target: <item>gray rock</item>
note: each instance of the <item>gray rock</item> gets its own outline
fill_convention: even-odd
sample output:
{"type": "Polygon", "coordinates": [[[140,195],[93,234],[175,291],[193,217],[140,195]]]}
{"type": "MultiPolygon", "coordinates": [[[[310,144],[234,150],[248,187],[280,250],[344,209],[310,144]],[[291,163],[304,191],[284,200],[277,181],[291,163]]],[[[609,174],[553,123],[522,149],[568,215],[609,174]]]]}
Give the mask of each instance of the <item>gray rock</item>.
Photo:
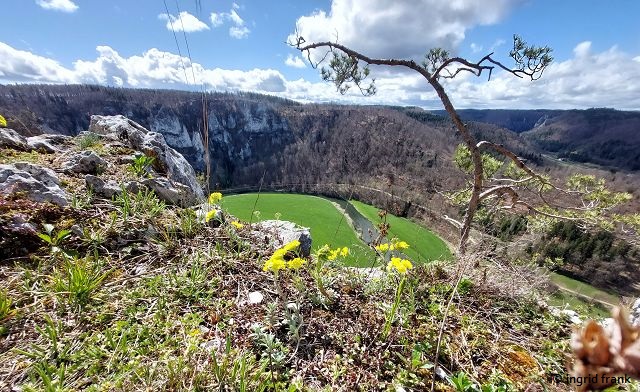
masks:
{"type": "Polygon", "coordinates": [[[24,192],[26,198],[37,202],[51,202],[60,206],[66,206],[69,202],[69,197],[65,191],[60,187],[60,182],[56,175],[52,170],[33,164],[25,162],[19,162],[12,165],[0,165],[0,190],[2,193],[9,194],[20,192],[24,192]]]}
{"type": "Polygon", "coordinates": [[[53,153],[62,151],[60,145],[68,141],[71,137],[63,135],[45,134],[44,135],[40,135],[29,137],[26,140],[27,144],[31,149],[36,150],[42,150],[48,153],[53,153]]]}
{"type": "Polygon", "coordinates": [[[274,248],[278,248],[294,240],[300,241],[300,254],[305,257],[310,255],[312,240],[309,228],[301,227],[292,222],[277,220],[265,220],[254,225],[254,231],[259,235],[267,234],[268,238],[272,238],[274,248]]]}
{"type": "Polygon", "coordinates": [[[189,188],[192,196],[183,200],[193,200],[194,205],[199,200],[204,200],[204,194],[196,178],[194,169],[183,156],[167,144],[161,133],[150,132],[139,124],[122,116],[101,116],[93,115],[91,119],[89,130],[98,134],[114,136],[125,142],[132,148],[140,151],[147,155],[155,158],[154,168],[161,173],[166,173],[168,178],[189,188]]]}
{"type": "Polygon", "coordinates": [[[92,151],[82,151],[82,152],[72,155],[69,159],[62,163],[61,167],[65,172],[86,173],[95,174],[106,168],[107,162],[94,152],[92,151]]]}
{"type": "Polygon", "coordinates": [[[111,198],[117,194],[121,192],[121,189],[115,181],[111,180],[105,183],[105,181],[98,177],[93,175],[88,174],[85,176],[85,180],[87,187],[92,188],[96,194],[107,198],[111,198]]]}
{"type": "Polygon", "coordinates": [[[9,231],[21,233],[26,234],[30,234],[34,235],[38,233],[36,225],[27,221],[25,216],[22,214],[17,214],[6,224],[4,226],[5,229],[9,231]]]}
{"type": "Polygon", "coordinates": [[[125,189],[130,192],[136,194],[142,190],[143,189],[143,185],[140,183],[136,181],[130,181],[125,183],[125,189]]]}
{"type": "Polygon", "coordinates": [[[104,135],[114,139],[126,142],[131,145],[135,144],[139,146],[142,142],[144,135],[149,131],[141,125],[121,115],[113,116],[108,116],[92,115],[91,117],[88,131],[100,135],[104,135]]]}
{"type": "Polygon", "coordinates": [[[27,139],[15,131],[11,129],[4,128],[0,128],[0,148],[9,148],[18,150],[23,151],[30,151],[31,149],[27,143],[27,139]]]}
{"type": "Polygon", "coordinates": [[[146,179],[141,182],[143,184],[155,192],[159,199],[172,204],[184,207],[193,205],[196,201],[190,188],[186,186],[163,177],[159,177],[157,178],[146,179]]]}

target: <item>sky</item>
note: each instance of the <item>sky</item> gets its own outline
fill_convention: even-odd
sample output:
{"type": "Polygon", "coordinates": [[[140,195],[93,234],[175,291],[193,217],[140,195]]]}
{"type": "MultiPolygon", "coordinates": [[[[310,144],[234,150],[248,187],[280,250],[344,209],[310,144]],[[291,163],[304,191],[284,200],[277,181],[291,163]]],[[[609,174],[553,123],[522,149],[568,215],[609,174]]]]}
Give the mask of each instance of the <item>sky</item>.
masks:
{"type": "MultiPolygon", "coordinates": [[[[428,109],[441,109],[442,105],[426,81],[414,71],[383,67],[371,67],[378,93],[372,97],[364,97],[355,90],[342,96],[331,83],[324,82],[305,56],[287,44],[298,33],[308,42],[333,40],[371,57],[422,60],[429,48],[440,47],[475,62],[493,51],[493,57],[509,66],[513,64],[508,55],[513,43],[513,34],[519,34],[528,43],[553,47],[554,61],[538,81],[523,80],[505,72],[494,71],[490,80],[465,73],[442,82],[457,108],[558,109],[605,107],[640,111],[640,0],[632,0],[253,0],[3,0],[3,19],[0,25],[0,84],[23,83],[96,84],[120,87],[176,89],[200,91],[203,85],[207,91],[251,91],[284,97],[304,102],[330,102],[419,106],[428,109]]],[[[319,59],[324,52],[316,52],[310,58],[319,59]]]]}

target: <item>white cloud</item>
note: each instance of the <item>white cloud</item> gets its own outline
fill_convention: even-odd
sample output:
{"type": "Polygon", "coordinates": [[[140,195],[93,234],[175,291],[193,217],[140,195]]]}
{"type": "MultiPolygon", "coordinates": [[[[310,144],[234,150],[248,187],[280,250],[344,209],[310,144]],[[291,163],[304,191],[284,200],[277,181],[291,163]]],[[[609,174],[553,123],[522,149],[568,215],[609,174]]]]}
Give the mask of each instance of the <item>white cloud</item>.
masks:
{"type": "MultiPolygon", "coordinates": [[[[204,67],[197,63],[190,64],[189,58],[151,48],[140,55],[125,57],[109,46],[98,46],[96,59],[75,61],[71,67],[65,67],[53,59],[16,49],[0,41],[0,83],[88,83],[128,87],[169,88],[198,90],[202,81],[208,90],[225,91],[253,91],[272,94],[307,102],[338,102],[366,104],[416,105],[440,110],[441,103],[426,81],[419,74],[394,72],[382,67],[372,67],[372,76],[376,77],[378,95],[364,99],[356,89],[342,97],[331,83],[302,80],[288,80],[280,71],[273,69],[254,69],[246,71],[204,67]],[[192,81],[191,66],[196,76],[198,87],[192,81]]],[[[572,58],[551,65],[540,80],[533,82],[517,78],[505,72],[495,72],[491,81],[465,73],[452,80],[442,80],[456,108],[570,108],[613,107],[619,109],[640,110],[640,56],[627,54],[614,47],[601,53],[583,53],[584,46],[577,45],[572,58]]]]}
{"type": "Polygon", "coordinates": [[[233,38],[240,39],[247,38],[250,32],[250,30],[245,26],[233,26],[229,28],[229,35],[233,38]]]}
{"type": "Polygon", "coordinates": [[[306,66],[305,62],[299,57],[288,54],[287,59],[286,57],[285,64],[288,66],[296,68],[305,68],[306,66]]]}
{"type": "Polygon", "coordinates": [[[36,0],[37,5],[45,9],[52,10],[60,11],[70,13],[75,12],[79,8],[73,1],[69,0],[36,0]]]}
{"type": "Polygon", "coordinates": [[[159,19],[167,21],[166,26],[167,30],[183,31],[188,33],[192,32],[196,32],[205,30],[209,30],[209,26],[190,13],[183,11],[177,17],[173,15],[167,14],[162,14],[158,15],[159,19]]]}
{"type": "Polygon", "coordinates": [[[589,41],[584,41],[576,46],[573,50],[574,55],[579,58],[583,58],[588,56],[589,55],[592,43],[589,41]]]}
{"type": "Polygon", "coordinates": [[[483,50],[483,46],[475,43],[471,43],[470,46],[471,49],[473,53],[477,53],[483,50]]]}
{"type": "Polygon", "coordinates": [[[210,16],[211,24],[212,22],[213,27],[218,27],[225,23],[224,22],[225,14],[223,13],[217,13],[213,12],[210,16]]]}
{"type": "Polygon", "coordinates": [[[240,26],[244,25],[244,21],[233,8],[229,14],[229,18],[236,26],[240,26]]]}
{"type": "MultiPolygon", "coordinates": [[[[454,51],[465,37],[466,30],[475,26],[495,23],[502,19],[519,0],[461,0],[451,1],[429,0],[332,0],[330,12],[317,11],[310,15],[300,17],[297,21],[297,31],[308,42],[334,40],[374,57],[388,57],[421,59],[430,48],[439,47],[454,51]]],[[[288,40],[295,41],[293,33],[288,40]]]]}
{"type": "Polygon", "coordinates": [[[234,2],[231,9],[228,13],[216,13],[214,12],[210,14],[210,17],[213,27],[219,27],[221,26],[227,21],[234,25],[229,28],[229,35],[233,38],[240,39],[247,38],[250,33],[250,29],[245,26],[245,22],[238,13],[237,10],[240,10],[241,8],[238,4],[234,2]]]}

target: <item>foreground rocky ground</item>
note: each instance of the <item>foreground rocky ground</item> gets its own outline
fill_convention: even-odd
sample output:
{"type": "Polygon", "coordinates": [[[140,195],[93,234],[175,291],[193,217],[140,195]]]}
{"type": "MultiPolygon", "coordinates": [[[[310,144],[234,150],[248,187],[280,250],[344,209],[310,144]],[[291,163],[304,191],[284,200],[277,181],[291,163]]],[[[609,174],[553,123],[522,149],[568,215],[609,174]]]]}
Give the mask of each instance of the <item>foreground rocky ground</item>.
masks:
{"type": "Polygon", "coordinates": [[[0,153],[0,348],[0,390],[89,390],[94,391],[129,390],[324,390],[328,391],[429,390],[434,378],[436,391],[519,391],[568,390],[570,318],[548,308],[516,267],[470,271],[458,283],[456,265],[441,263],[415,267],[404,274],[383,268],[368,270],[341,269],[339,253],[316,253],[306,256],[295,246],[283,255],[284,268],[276,271],[263,268],[274,252],[301,233],[285,240],[281,233],[236,220],[217,208],[215,199],[206,204],[192,168],[158,136],[123,118],[93,118],[91,132],[75,137],[42,137],[49,147],[32,147],[33,141],[6,132],[0,153]],[[291,268],[295,256],[302,256],[299,268],[291,268]]]}

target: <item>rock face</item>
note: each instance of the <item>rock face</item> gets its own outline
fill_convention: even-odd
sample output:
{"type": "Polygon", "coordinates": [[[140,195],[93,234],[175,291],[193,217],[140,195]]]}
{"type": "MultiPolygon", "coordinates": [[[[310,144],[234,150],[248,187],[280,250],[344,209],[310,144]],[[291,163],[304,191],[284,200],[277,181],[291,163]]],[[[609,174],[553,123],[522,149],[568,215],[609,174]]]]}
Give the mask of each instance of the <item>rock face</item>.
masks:
{"type": "Polygon", "coordinates": [[[255,224],[255,228],[254,232],[261,237],[267,234],[266,240],[272,240],[275,248],[278,248],[286,244],[291,241],[296,240],[300,241],[300,254],[305,257],[310,255],[312,240],[309,228],[301,227],[292,222],[277,220],[267,220],[255,224]]]}
{"type": "Polygon", "coordinates": [[[141,151],[147,155],[155,158],[154,168],[161,173],[165,173],[169,179],[186,187],[178,192],[182,195],[179,200],[192,203],[204,199],[204,194],[197,180],[194,169],[182,155],[172,148],[168,146],[162,134],[154,132],[150,132],[139,124],[123,116],[103,116],[93,115],[88,131],[103,135],[110,135],[128,144],[131,148],[141,151]]]}
{"type": "Polygon", "coordinates": [[[55,173],[51,170],[40,166],[25,162],[19,162],[12,165],[0,165],[0,190],[4,193],[10,194],[20,192],[24,192],[25,197],[36,202],[51,202],[60,206],[66,206],[69,202],[67,193],[61,188],[59,180],[55,173]]]}
{"type": "Polygon", "coordinates": [[[31,150],[27,143],[26,139],[15,131],[11,129],[0,128],[0,148],[9,148],[18,150],[23,151],[27,151],[31,150]]]}
{"type": "Polygon", "coordinates": [[[62,165],[62,169],[66,172],[71,172],[87,174],[95,174],[103,170],[107,166],[107,162],[94,152],[92,151],[84,151],[73,155],[66,161],[62,165]]]}

